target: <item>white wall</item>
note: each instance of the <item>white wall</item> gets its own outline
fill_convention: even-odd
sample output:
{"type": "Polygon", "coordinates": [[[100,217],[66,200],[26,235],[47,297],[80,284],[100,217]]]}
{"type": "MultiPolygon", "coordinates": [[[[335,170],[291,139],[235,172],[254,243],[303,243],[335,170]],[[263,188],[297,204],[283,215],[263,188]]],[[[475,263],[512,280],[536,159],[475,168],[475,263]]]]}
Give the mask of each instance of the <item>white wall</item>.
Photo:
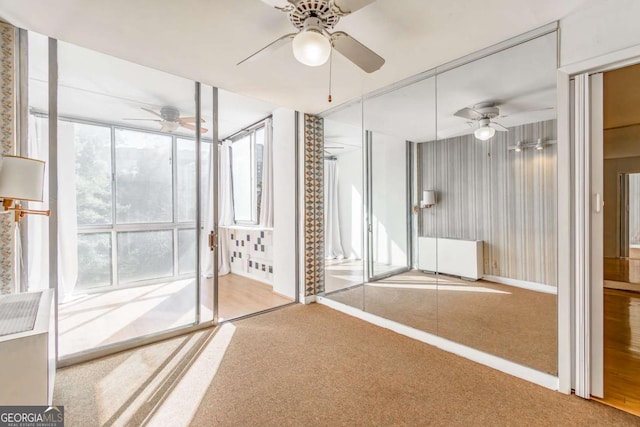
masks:
{"type": "Polygon", "coordinates": [[[295,299],[295,263],[296,259],[295,248],[295,229],[296,223],[295,200],[295,111],[281,108],[273,111],[273,150],[274,194],[274,221],[273,244],[274,256],[273,291],[290,298],[295,299]]]}
{"type": "Polygon", "coordinates": [[[372,162],[373,231],[374,261],[379,263],[396,266],[407,266],[407,180],[406,141],[400,138],[388,136],[374,131],[372,138],[373,155],[372,162]]]}
{"type": "Polygon", "coordinates": [[[336,156],[338,160],[338,194],[339,222],[341,237],[345,258],[352,259],[362,259],[362,253],[363,207],[362,162],[363,150],[360,147],[336,156]]]}
{"type": "Polygon", "coordinates": [[[576,12],[560,20],[561,36],[561,53],[560,57],[561,67],[616,51],[640,44],[640,26],[638,22],[640,15],[640,0],[592,0],[576,12]]]}

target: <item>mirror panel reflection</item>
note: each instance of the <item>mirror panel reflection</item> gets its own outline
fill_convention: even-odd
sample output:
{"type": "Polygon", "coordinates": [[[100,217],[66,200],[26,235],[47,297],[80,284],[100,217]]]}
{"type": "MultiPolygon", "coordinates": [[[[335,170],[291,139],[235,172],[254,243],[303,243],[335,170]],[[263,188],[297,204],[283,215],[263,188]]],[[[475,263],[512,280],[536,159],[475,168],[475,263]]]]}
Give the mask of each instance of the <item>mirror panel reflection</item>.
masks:
{"type": "Polygon", "coordinates": [[[363,284],[365,280],[364,222],[363,144],[362,121],[362,102],[356,102],[324,118],[324,191],[325,245],[325,295],[337,301],[364,310],[364,297],[363,284]]]}
{"type": "Polygon", "coordinates": [[[414,149],[416,142],[435,139],[436,78],[432,76],[410,85],[365,100],[364,115],[369,170],[367,184],[370,197],[367,201],[369,228],[370,268],[371,274],[364,290],[366,311],[415,328],[432,333],[437,333],[437,279],[430,280],[415,269],[411,257],[417,217],[412,205],[416,200],[414,177],[414,149]]]}
{"type": "MultiPolygon", "coordinates": [[[[339,255],[327,253],[327,296],[377,315],[552,375],[557,375],[557,220],[556,97],[557,33],[553,32],[453,68],[426,73],[414,82],[362,100],[363,117],[353,114],[352,107],[325,115],[325,148],[346,132],[341,127],[351,126],[361,131],[362,150],[349,163],[349,172],[362,171],[362,198],[346,197],[338,184],[338,206],[328,205],[333,211],[325,211],[328,242],[336,234],[354,236],[354,228],[344,229],[344,221],[333,221],[333,214],[340,218],[342,197],[348,198],[353,219],[356,201],[362,204],[362,285],[339,293],[332,281],[339,255]]],[[[348,168],[339,162],[340,174],[348,168]]]]}
{"type": "Polygon", "coordinates": [[[445,338],[551,374],[557,374],[556,239],[556,97],[557,35],[552,33],[461,66],[438,75],[438,140],[423,145],[418,162],[420,168],[442,167],[434,182],[423,176],[422,188],[435,188],[438,194],[436,227],[438,268],[438,334],[445,338]],[[428,145],[435,145],[435,153],[430,155],[428,145]]]}

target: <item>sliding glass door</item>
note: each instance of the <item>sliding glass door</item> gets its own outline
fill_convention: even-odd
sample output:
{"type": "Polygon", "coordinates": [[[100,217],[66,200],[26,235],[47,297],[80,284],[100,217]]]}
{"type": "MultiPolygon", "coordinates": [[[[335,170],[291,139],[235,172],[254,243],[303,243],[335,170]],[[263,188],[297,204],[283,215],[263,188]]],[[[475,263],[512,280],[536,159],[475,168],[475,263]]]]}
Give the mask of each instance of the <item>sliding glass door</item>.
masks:
{"type": "Polygon", "coordinates": [[[30,35],[29,80],[33,92],[29,99],[29,126],[28,156],[44,159],[50,169],[45,187],[49,189],[48,203],[54,214],[49,222],[40,218],[29,219],[27,234],[29,290],[35,290],[52,277],[58,280],[50,286],[57,287],[58,357],[64,360],[112,347],[121,347],[131,341],[214,320],[215,244],[209,249],[209,232],[214,231],[216,172],[213,143],[217,136],[214,122],[217,92],[214,88],[72,45],[54,41],[35,34],[30,35]],[[47,57],[58,59],[47,63],[47,57]]]}
{"type": "Polygon", "coordinates": [[[367,200],[367,227],[368,279],[373,280],[400,273],[409,269],[409,252],[410,230],[409,224],[411,216],[409,200],[410,194],[410,180],[408,159],[409,145],[404,139],[385,134],[381,132],[365,131],[365,140],[367,200]]]}
{"type": "Polygon", "coordinates": [[[297,152],[297,113],[209,86],[29,32],[28,67],[29,137],[23,152],[47,163],[44,204],[35,208],[51,209],[52,217],[27,217],[22,233],[27,255],[24,265],[26,290],[33,291],[49,286],[57,292],[58,359],[66,365],[219,322],[253,314],[297,301],[297,152]]]}

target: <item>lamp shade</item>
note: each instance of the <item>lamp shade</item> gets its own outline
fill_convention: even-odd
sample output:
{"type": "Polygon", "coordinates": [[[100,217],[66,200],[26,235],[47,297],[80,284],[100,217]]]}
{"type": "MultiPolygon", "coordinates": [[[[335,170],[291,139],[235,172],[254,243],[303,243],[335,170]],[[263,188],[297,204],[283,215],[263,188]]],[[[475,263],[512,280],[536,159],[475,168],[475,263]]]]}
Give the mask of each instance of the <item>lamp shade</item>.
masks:
{"type": "Polygon", "coordinates": [[[436,203],[436,196],[435,191],[431,190],[424,190],[423,193],[422,203],[426,206],[431,205],[435,205],[436,203]]]}
{"type": "Polygon", "coordinates": [[[489,126],[490,125],[485,125],[480,127],[474,131],[474,134],[476,138],[482,141],[486,141],[494,136],[496,132],[494,128],[489,126]]]}
{"type": "Polygon", "coordinates": [[[329,58],[331,51],[331,44],[325,36],[319,32],[312,29],[307,30],[303,30],[294,37],[292,44],[293,52],[296,59],[303,64],[309,66],[319,66],[324,64],[329,58]]]}
{"type": "Polygon", "coordinates": [[[27,201],[43,201],[43,189],[45,162],[40,160],[23,157],[4,155],[6,156],[0,157],[0,198],[27,201]]]}

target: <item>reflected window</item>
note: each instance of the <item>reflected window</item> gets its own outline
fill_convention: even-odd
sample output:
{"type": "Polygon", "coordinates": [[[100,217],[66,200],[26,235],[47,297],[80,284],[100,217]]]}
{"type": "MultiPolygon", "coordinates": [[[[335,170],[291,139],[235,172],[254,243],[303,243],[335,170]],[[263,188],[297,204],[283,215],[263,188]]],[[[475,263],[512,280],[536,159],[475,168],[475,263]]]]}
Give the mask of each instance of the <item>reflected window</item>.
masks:
{"type": "Polygon", "coordinates": [[[235,222],[239,224],[257,224],[260,211],[260,202],[262,191],[262,175],[264,156],[265,126],[263,125],[244,134],[233,140],[231,158],[231,166],[233,189],[233,201],[235,216],[235,222]]]}

